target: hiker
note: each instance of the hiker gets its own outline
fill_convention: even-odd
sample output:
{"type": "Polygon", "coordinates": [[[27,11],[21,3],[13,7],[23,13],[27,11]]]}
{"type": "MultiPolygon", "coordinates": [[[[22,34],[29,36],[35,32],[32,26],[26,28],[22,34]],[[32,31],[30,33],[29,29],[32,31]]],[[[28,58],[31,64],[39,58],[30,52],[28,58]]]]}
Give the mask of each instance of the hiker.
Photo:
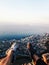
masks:
{"type": "MultiPolygon", "coordinates": [[[[34,61],[36,61],[36,65],[47,65],[41,58],[40,60],[40,56],[39,58],[37,54],[36,56],[34,49],[32,47],[31,43],[29,43],[28,42],[27,47],[31,54],[31,56],[34,61]]],[[[7,56],[0,61],[0,65],[10,65],[11,63],[12,58],[13,54],[13,50],[12,49],[8,51],[7,56]]]]}
{"type": "Polygon", "coordinates": [[[12,50],[9,50],[7,54],[7,56],[0,60],[0,65],[10,65],[11,64],[12,56],[13,53],[12,50]]]}
{"type": "Polygon", "coordinates": [[[39,65],[48,65],[35,53],[36,52],[33,48],[31,43],[28,42],[27,44],[27,48],[29,51],[31,55],[31,59],[32,57],[33,61],[37,62],[34,64],[39,65]]]}

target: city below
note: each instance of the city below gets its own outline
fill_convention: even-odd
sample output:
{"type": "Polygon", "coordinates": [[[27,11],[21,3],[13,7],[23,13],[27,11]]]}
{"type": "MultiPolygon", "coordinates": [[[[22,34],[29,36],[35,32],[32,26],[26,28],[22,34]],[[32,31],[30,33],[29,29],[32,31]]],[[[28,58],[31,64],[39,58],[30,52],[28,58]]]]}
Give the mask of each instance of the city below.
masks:
{"type": "MultiPolygon", "coordinates": [[[[21,48],[18,48],[21,50],[21,54],[25,55],[23,54],[26,54],[24,53],[25,52],[24,47],[26,50],[27,46],[27,43],[29,43],[27,42],[32,43],[32,47],[37,51],[35,53],[39,55],[39,57],[43,58],[46,63],[49,64],[49,33],[43,33],[45,34],[40,34],[26,35],[21,35],[23,36],[19,35],[21,36],[16,35],[18,36],[14,35],[13,34],[12,39],[10,35],[9,38],[7,35],[5,38],[1,38],[0,36],[0,59],[4,57],[5,57],[6,54],[5,53],[11,46],[14,42],[15,42],[20,45],[21,48]],[[24,51],[23,53],[23,49],[24,51]],[[46,58],[46,62],[45,60],[46,58]],[[17,39],[17,37],[18,37],[18,38],[17,39]],[[11,38],[11,39],[10,40],[10,38],[11,38]],[[22,50],[21,49],[22,47],[22,50]]],[[[16,53],[17,53],[17,52],[16,51],[16,53]]],[[[26,53],[27,54],[27,51],[26,53]]]]}

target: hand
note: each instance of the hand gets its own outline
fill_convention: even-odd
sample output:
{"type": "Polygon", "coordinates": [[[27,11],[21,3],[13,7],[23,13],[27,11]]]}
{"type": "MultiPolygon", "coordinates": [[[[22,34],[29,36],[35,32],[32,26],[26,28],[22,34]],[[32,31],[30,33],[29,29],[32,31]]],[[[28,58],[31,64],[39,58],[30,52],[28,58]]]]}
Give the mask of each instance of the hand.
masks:
{"type": "Polygon", "coordinates": [[[0,65],[10,65],[11,63],[13,51],[11,50],[9,50],[6,57],[2,59],[1,58],[0,65]]]}

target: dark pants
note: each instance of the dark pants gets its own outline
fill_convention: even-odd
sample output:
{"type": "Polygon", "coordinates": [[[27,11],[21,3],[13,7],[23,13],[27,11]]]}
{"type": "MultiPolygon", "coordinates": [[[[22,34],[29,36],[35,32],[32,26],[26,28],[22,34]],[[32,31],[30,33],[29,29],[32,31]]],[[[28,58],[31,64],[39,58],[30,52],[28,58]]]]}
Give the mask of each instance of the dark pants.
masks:
{"type": "Polygon", "coordinates": [[[43,60],[39,59],[36,63],[36,65],[47,65],[43,60]]]}

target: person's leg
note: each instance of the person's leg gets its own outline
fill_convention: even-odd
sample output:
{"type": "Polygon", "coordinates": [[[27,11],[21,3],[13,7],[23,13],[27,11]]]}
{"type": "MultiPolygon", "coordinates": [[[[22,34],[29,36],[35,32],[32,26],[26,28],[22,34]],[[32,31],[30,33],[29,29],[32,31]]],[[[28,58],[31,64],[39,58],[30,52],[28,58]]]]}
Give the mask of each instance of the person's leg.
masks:
{"type": "Polygon", "coordinates": [[[13,54],[12,50],[9,50],[9,51],[6,57],[2,59],[1,58],[0,65],[10,65],[11,64],[12,56],[12,52],[13,54]]]}
{"type": "Polygon", "coordinates": [[[36,61],[36,65],[48,65],[46,63],[35,54],[33,56],[34,61],[36,61]]]}

